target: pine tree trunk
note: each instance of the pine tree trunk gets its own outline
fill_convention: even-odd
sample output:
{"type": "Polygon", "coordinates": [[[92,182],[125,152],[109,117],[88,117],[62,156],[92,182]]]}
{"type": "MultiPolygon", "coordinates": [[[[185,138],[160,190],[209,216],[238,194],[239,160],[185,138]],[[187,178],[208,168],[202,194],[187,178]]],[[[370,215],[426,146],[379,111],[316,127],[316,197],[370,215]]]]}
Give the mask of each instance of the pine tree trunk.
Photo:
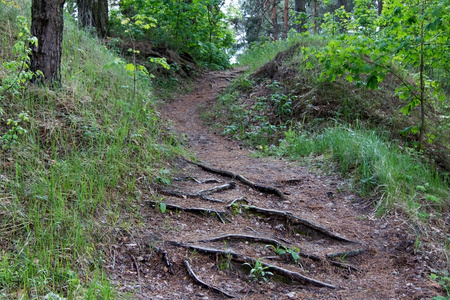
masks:
{"type": "Polygon", "coordinates": [[[278,40],[278,21],[277,16],[278,18],[277,4],[277,0],[273,0],[272,5],[272,14],[273,32],[273,40],[278,40]]]}
{"type": "Polygon", "coordinates": [[[381,15],[382,14],[383,6],[383,0],[378,0],[378,15],[381,15]]]}
{"type": "Polygon", "coordinates": [[[318,14],[317,9],[317,0],[314,0],[314,34],[317,34],[317,26],[318,28],[317,22],[317,18],[318,14]]]}
{"type": "Polygon", "coordinates": [[[88,29],[95,27],[98,38],[105,38],[108,30],[108,0],[77,0],[78,16],[79,22],[82,27],[88,29]]]}
{"type": "Polygon", "coordinates": [[[38,41],[38,46],[32,46],[31,69],[34,72],[40,71],[44,74],[35,78],[35,81],[43,83],[60,83],[61,79],[60,71],[61,67],[62,44],[64,23],[63,16],[63,7],[65,0],[32,0],[32,6],[31,11],[32,15],[31,30],[31,35],[37,37],[38,41]]]}
{"type": "Polygon", "coordinates": [[[296,23],[295,27],[297,32],[304,32],[307,30],[304,28],[303,27],[305,23],[305,20],[301,19],[300,21],[300,14],[306,14],[306,7],[305,0],[295,0],[295,9],[294,7],[296,19],[296,23]]]}
{"type": "Polygon", "coordinates": [[[284,14],[283,31],[283,38],[286,39],[288,34],[288,30],[289,12],[289,0],[285,0],[284,10],[284,14]]]}

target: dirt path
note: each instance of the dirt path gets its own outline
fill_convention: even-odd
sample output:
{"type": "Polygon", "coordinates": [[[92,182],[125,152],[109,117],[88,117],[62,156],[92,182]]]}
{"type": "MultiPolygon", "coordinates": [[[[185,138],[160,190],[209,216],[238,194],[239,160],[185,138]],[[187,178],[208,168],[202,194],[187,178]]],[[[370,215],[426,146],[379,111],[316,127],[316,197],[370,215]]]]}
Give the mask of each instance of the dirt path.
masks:
{"type": "Polygon", "coordinates": [[[198,119],[199,109],[214,102],[217,95],[240,71],[209,72],[199,80],[194,91],[167,105],[162,111],[163,117],[172,120],[174,129],[186,137],[187,144],[204,165],[234,173],[219,174],[183,160],[178,163],[179,172],[170,186],[159,188],[168,210],[163,214],[152,206],[157,198],[155,189],[143,194],[146,200],[137,210],[142,219],[141,232],[122,232],[122,238],[111,252],[111,277],[122,286],[122,293],[134,293],[132,299],[222,299],[220,292],[200,286],[188,273],[186,262],[198,278],[228,295],[243,299],[430,299],[435,293],[436,286],[428,279],[425,261],[414,255],[414,242],[406,232],[408,225],[392,216],[376,220],[369,201],[347,191],[347,183],[336,175],[327,176],[314,174],[298,164],[282,160],[253,158],[249,151],[236,142],[212,132],[198,119]],[[276,277],[266,276],[268,280],[250,281],[250,267],[242,268],[245,262],[253,266],[260,257],[262,262],[274,266],[263,270],[273,273],[276,277]],[[299,259],[289,253],[279,256],[272,249],[299,250],[299,259]],[[244,184],[236,174],[242,175],[255,185],[244,184]],[[274,187],[268,193],[261,187],[274,187]],[[332,259],[326,255],[340,252],[332,259]],[[270,193],[276,190],[282,191],[281,195],[270,193]]]}

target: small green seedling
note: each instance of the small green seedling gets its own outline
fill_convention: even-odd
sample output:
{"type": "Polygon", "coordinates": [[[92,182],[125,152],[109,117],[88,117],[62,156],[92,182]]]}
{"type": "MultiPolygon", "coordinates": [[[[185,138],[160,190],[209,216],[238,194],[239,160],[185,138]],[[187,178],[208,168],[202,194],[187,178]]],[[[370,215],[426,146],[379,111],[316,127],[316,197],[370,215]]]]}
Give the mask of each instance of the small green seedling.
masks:
{"type": "Polygon", "coordinates": [[[267,245],[263,248],[266,249],[270,247],[276,254],[281,256],[287,254],[287,253],[291,255],[293,260],[296,262],[294,263],[299,263],[300,258],[299,253],[300,252],[298,248],[292,247],[293,248],[288,248],[284,246],[280,245],[277,245],[276,247],[273,245],[267,245]]]}
{"type": "Polygon", "coordinates": [[[259,259],[255,261],[254,265],[252,265],[248,263],[244,263],[244,265],[248,266],[251,268],[250,275],[252,279],[250,280],[255,281],[264,280],[265,283],[269,280],[265,277],[268,276],[273,276],[273,273],[265,270],[269,269],[269,266],[263,266],[261,260],[263,258],[259,258],[259,259]]]}

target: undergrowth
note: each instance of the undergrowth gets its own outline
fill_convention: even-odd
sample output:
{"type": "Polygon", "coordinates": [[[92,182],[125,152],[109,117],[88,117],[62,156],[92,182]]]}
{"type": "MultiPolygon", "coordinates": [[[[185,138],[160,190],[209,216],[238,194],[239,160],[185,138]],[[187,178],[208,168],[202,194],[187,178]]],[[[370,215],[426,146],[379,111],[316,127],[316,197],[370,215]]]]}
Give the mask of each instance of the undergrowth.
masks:
{"type": "Polygon", "coordinates": [[[70,16],[65,16],[62,67],[62,88],[53,91],[46,88],[28,85],[25,81],[16,82],[11,88],[6,88],[7,80],[16,78],[19,71],[26,71],[27,58],[22,68],[5,68],[9,64],[23,64],[16,59],[21,54],[11,49],[19,40],[20,25],[16,21],[17,16],[24,14],[29,23],[29,2],[24,0],[18,8],[0,1],[0,17],[4,25],[0,30],[1,47],[0,52],[1,110],[0,212],[0,299],[108,299],[117,297],[114,287],[110,284],[105,271],[107,256],[106,245],[113,243],[117,232],[130,229],[131,220],[140,220],[136,206],[142,199],[140,188],[151,184],[172,157],[181,151],[176,141],[160,120],[152,93],[150,79],[146,76],[138,78],[135,97],[133,77],[128,75],[123,61],[78,28],[70,16]]]}
{"type": "MultiPolygon", "coordinates": [[[[357,192],[374,200],[374,207],[380,217],[391,211],[405,212],[417,234],[434,235],[429,227],[448,228],[450,220],[450,180],[448,170],[449,137],[448,108],[447,103],[436,103],[430,119],[430,132],[435,138],[426,151],[420,153],[415,149],[416,137],[409,134],[403,135],[404,129],[413,126],[416,115],[404,116],[398,111],[405,105],[394,96],[395,78],[386,77],[381,90],[368,90],[341,80],[330,83],[320,80],[321,67],[318,61],[309,55],[313,49],[319,49],[327,43],[326,39],[300,36],[293,36],[289,40],[255,46],[241,56],[240,63],[251,66],[249,72],[233,82],[230,87],[219,99],[210,117],[223,129],[223,133],[243,141],[258,150],[259,155],[282,156],[304,162],[325,161],[325,168],[335,170],[352,179],[352,185],[357,192]]],[[[445,230],[435,236],[443,257],[449,262],[448,236],[442,234],[445,230]]]]}

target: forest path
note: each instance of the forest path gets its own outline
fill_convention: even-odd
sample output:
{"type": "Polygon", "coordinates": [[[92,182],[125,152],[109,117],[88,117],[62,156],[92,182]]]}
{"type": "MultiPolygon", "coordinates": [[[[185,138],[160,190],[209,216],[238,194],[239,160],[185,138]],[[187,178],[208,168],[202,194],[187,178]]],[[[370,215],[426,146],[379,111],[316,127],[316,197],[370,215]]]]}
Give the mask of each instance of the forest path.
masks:
{"type": "Polygon", "coordinates": [[[228,296],[243,299],[431,299],[435,287],[426,277],[425,263],[414,256],[414,244],[407,234],[406,225],[392,216],[382,219],[375,218],[370,200],[365,200],[349,191],[348,183],[336,175],[319,175],[296,163],[280,159],[251,157],[251,152],[239,143],[215,132],[200,120],[199,115],[214,104],[219,94],[242,70],[205,73],[197,82],[193,91],[168,104],[161,110],[164,118],[171,120],[174,130],[185,136],[187,145],[202,165],[180,159],[177,164],[178,171],[170,186],[162,186],[144,195],[148,201],[139,209],[144,224],[142,231],[123,235],[121,250],[114,257],[128,267],[115,279],[124,286],[124,291],[135,292],[134,299],[220,299],[228,296]],[[250,281],[250,267],[243,267],[244,263],[254,266],[258,259],[263,263],[258,270],[275,274],[274,278],[266,274],[268,280],[250,281]],[[167,210],[163,215],[159,210],[158,195],[163,195],[167,210]],[[187,271],[194,273],[211,288],[202,287],[187,271]],[[272,249],[281,249],[288,253],[279,256],[272,249]]]}

